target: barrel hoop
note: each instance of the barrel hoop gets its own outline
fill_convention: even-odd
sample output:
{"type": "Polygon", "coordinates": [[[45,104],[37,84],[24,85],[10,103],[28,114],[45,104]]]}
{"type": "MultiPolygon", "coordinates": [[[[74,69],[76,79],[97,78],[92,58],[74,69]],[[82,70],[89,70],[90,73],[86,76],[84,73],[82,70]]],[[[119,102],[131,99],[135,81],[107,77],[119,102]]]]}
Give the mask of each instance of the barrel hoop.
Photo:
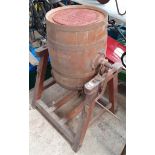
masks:
{"type": "Polygon", "coordinates": [[[91,44],[76,45],[73,45],[61,44],[55,41],[48,38],[48,47],[53,49],[68,50],[68,51],[71,50],[77,50],[78,51],[88,49],[95,48],[99,48],[97,47],[101,44],[104,44],[105,40],[106,42],[107,36],[106,34],[103,38],[104,39],[99,40],[98,42],[94,42],[91,44]]]}
{"type": "Polygon", "coordinates": [[[67,73],[67,74],[63,72],[64,73],[57,71],[59,70],[56,70],[52,65],[52,70],[58,74],[65,77],[75,79],[80,79],[87,78],[93,75],[94,75],[94,71],[80,74],[76,75],[75,74],[73,75],[67,73]]]}

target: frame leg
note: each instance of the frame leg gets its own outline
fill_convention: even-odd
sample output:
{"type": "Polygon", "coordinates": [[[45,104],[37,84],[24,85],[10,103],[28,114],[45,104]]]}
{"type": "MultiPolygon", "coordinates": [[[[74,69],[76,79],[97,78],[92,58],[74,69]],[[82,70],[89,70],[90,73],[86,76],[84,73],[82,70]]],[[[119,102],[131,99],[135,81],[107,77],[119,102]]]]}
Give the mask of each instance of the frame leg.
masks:
{"type": "Polygon", "coordinates": [[[91,97],[89,95],[84,102],[86,102],[83,104],[83,108],[82,110],[80,123],[78,127],[78,128],[74,141],[72,148],[76,153],[80,148],[84,139],[87,129],[89,125],[89,123],[91,119],[93,110],[95,106],[95,101],[90,100],[91,97]],[[90,103],[88,102],[91,102],[89,106],[87,113],[86,111],[86,103],[90,103]]]}
{"type": "Polygon", "coordinates": [[[116,72],[116,74],[108,83],[108,88],[109,102],[112,103],[112,106],[110,110],[114,113],[116,112],[117,106],[117,99],[118,85],[118,75],[116,72]]]}
{"type": "Polygon", "coordinates": [[[126,155],[126,143],[125,145],[120,155],[126,155]]]}
{"type": "Polygon", "coordinates": [[[43,89],[43,85],[44,79],[46,73],[46,69],[48,61],[48,52],[46,53],[42,56],[41,56],[38,67],[37,68],[37,73],[35,86],[34,93],[34,97],[32,102],[32,106],[33,108],[37,107],[35,105],[37,100],[41,98],[42,93],[43,89]]]}

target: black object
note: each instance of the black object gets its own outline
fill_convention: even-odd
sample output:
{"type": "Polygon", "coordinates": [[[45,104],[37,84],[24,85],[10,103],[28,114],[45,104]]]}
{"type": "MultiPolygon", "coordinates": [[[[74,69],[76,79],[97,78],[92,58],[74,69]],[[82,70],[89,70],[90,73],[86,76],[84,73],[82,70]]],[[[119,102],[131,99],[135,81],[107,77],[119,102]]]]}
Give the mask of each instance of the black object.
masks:
{"type": "Polygon", "coordinates": [[[126,10],[124,13],[120,13],[117,0],[115,0],[116,4],[116,6],[118,14],[122,16],[126,14],[126,10]]]}
{"type": "Polygon", "coordinates": [[[126,68],[126,62],[125,64],[124,59],[126,56],[126,52],[124,52],[121,57],[121,60],[124,67],[126,68]]]}
{"type": "MultiPolygon", "coordinates": [[[[30,72],[29,73],[29,90],[33,88],[34,88],[36,79],[37,72],[37,68],[36,70],[34,70],[30,72]]],[[[50,63],[48,63],[46,72],[45,76],[45,80],[46,80],[51,77],[52,77],[51,72],[51,67],[50,63]]]]}
{"type": "Polygon", "coordinates": [[[96,0],[98,1],[102,4],[105,4],[109,2],[111,0],[96,0]]]}
{"type": "Polygon", "coordinates": [[[108,27],[108,34],[112,37],[117,40],[117,39],[121,37],[121,39],[122,37],[125,42],[126,40],[126,35],[125,37],[126,33],[126,27],[119,25],[116,24],[115,20],[109,20],[108,23],[109,24],[108,27]]]}
{"type": "MultiPolygon", "coordinates": [[[[126,10],[124,13],[120,13],[119,9],[118,2],[119,1],[115,0],[117,10],[118,14],[122,16],[126,14],[126,10]]],[[[96,0],[102,4],[105,4],[109,2],[111,0],[96,0]]]]}
{"type": "Polygon", "coordinates": [[[47,11],[49,11],[52,7],[51,3],[50,5],[46,0],[29,0],[29,10],[30,18],[29,29],[32,30],[37,30],[41,36],[44,36],[42,37],[46,38],[46,30],[45,15],[47,11]]]}

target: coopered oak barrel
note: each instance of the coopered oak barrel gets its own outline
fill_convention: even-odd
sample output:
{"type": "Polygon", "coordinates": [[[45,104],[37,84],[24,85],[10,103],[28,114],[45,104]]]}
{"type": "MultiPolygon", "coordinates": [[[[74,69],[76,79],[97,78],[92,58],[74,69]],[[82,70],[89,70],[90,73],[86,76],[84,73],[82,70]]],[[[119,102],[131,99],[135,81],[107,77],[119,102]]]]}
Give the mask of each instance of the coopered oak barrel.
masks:
{"type": "Polygon", "coordinates": [[[65,6],[50,10],[46,15],[47,33],[47,38],[49,54],[51,59],[52,70],[52,74],[57,83],[59,83],[62,87],[73,90],[78,90],[83,88],[84,84],[88,81],[95,75],[96,71],[94,67],[96,60],[100,53],[105,53],[106,49],[107,39],[107,21],[108,17],[107,13],[100,9],[92,6],[78,5],[74,5],[70,6],[65,6]]]}

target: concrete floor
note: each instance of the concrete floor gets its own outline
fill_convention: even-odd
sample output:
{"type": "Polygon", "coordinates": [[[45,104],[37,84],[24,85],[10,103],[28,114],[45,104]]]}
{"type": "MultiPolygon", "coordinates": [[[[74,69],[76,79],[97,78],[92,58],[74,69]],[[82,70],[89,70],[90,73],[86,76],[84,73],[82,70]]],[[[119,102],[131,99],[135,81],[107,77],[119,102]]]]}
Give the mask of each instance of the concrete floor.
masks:
{"type": "MultiPolygon", "coordinates": [[[[118,104],[118,109],[116,113],[116,114],[121,120],[121,122],[120,122],[108,113],[106,112],[92,125],[88,129],[82,146],[78,152],[74,153],[68,143],[55,129],[38,111],[31,108],[31,106],[30,105],[29,117],[29,121],[30,129],[29,133],[30,137],[29,146],[29,151],[30,155],[75,155],[73,154],[80,155],[120,155],[125,144],[126,138],[125,124],[126,122],[126,110],[125,99],[126,101],[125,92],[125,86],[123,85],[119,85],[118,104]]],[[[54,97],[58,96],[58,95],[62,89],[61,89],[57,86],[56,85],[54,89],[50,88],[43,94],[43,99],[46,100],[51,100],[53,96],[54,97]]],[[[30,93],[30,103],[32,102],[33,90],[31,90],[30,93]]]]}

